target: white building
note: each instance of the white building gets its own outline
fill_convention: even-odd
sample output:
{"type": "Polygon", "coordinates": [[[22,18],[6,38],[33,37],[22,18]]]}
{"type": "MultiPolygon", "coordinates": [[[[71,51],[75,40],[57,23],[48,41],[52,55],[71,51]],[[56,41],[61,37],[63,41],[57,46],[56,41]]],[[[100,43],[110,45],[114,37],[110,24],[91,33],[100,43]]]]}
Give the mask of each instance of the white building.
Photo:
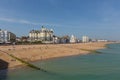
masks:
{"type": "Polygon", "coordinates": [[[1,30],[0,28],[0,43],[10,43],[15,42],[16,38],[16,35],[13,33],[6,30],[1,30]]]}
{"type": "Polygon", "coordinates": [[[54,36],[53,39],[53,43],[57,43],[56,44],[60,43],[60,39],[56,36],[54,36]]]}
{"type": "Polygon", "coordinates": [[[53,30],[51,28],[50,30],[42,26],[41,30],[31,30],[29,33],[30,42],[31,41],[52,41],[53,39],[53,30]]]}
{"type": "Polygon", "coordinates": [[[70,42],[71,43],[76,43],[76,41],[77,41],[75,36],[73,35],[71,35],[70,42]]]}
{"type": "Polygon", "coordinates": [[[100,42],[108,42],[108,40],[102,39],[96,41],[100,42]]]}
{"type": "Polygon", "coordinates": [[[87,36],[83,36],[82,38],[82,42],[85,43],[89,42],[89,37],[87,36]]]}

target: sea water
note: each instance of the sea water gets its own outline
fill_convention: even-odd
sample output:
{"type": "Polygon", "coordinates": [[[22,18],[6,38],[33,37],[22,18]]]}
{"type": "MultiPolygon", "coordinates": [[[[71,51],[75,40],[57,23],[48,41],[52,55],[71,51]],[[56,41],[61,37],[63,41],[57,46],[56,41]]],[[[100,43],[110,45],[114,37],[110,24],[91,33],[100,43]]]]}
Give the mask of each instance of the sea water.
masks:
{"type": "Polygon", "coordinates": [[[99,54],[93,53],[87,55],[77,56],[66,57],[60,58],[51,59],[42,61],[38,61],[31,64],[35,64],[35,65],[44,69],[48,71],[47,72],[43,72],[39,70],[35,70],[28,67],[24,67],[20,68],[10,71],[9,71],[5,74],[3,74],[7,76],[3,77],[2,77],[3,75],[0,75],[0,80],[120,80],[120,44],[111,44],[107,45],[109,48],[101,50],[98,50],[103,53],[99,54]]]}

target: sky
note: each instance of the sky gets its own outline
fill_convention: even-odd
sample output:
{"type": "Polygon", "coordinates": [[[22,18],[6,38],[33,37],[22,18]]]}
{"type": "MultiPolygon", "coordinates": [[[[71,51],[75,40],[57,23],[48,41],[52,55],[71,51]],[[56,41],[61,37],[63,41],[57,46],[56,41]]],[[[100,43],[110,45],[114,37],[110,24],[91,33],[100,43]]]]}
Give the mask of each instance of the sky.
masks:
{"type": "Polygon", "coordinates": [[[39,31],[42,25],[49,29],[53,28],[52,29],[54,30],[54,34],[58,36],[68,35],[72,35],[72,34],[81,39],[83,35],[86,35],[92,38],[102,39],[115,40],[120,40],[119,33],[120,35],[120,0],[0,0],[0,29],[6,30],[10,31],[14,33],[18,36],[27,36],[29,35],[29,31],[33,29],[38,29],[39,31]]]}

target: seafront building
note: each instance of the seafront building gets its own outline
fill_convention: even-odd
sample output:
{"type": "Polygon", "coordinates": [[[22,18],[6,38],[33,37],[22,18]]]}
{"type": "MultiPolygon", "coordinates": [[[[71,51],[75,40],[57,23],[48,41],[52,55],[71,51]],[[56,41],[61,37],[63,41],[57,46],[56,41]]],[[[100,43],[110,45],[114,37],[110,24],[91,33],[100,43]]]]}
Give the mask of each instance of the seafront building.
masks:
{"type": "Polygon", "coordinates": [[[97,42],[107,42],[109,41],[104,39],[101,39],[97,40],[97,42]]]}
{"type": "Polygon", "coordinates": [[[85,43],[89,42],[89,40],[90,40],[88,36],[83,36],[82,38],[82,42],[85,43]]]}
{"type": "Polygon", "coordinates": [[[6,30],[1,30],[0,28],[0,43],[10,43],[15,42],[16,38],[16,35],[15,34],[11,32],[6,30]]]}
{"type": "Polygon", "coordinates": [[[68,35],[60,36],[62,37],[58,36],[60,37],[54,35],[53,42],[54,43],[61,44],[65,44],[70,42],[70,37],[68,35]]]}
{"type": "Polygon", "coordinates": [[[53,38],[53,43],[56,44],[60,43],[60,38],[54,35],[53,38]]]}
{"type": "Polygon", "coordinates": [[[71,43],[76,43],[77,41],[76,37],[73,35],[71,35],[70,42],[71,43]]]}
{"type": "Polygon", "coordinates": [[[29,33],[29,39],[31,42],[38,41],[53,41],[53,32],[54,34],[53,29],[48,29],[42,26],[43,27],[39,30],[31,30],[29,33]]]}

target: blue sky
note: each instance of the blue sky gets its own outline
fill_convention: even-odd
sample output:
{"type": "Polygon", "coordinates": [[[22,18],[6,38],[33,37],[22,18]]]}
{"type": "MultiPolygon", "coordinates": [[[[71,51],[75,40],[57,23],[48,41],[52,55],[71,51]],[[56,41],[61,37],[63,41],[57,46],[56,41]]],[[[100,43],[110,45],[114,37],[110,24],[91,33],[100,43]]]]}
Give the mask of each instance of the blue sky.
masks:
{"type": "Polygon", "coordinates": [[[120,40],[120,37],[116,37],[120,35],[120,0],[0,0],[0,28],[6,30],[12,31],[14,33],[18,36],[26,35],[27,36],[30,30],[35,29],[40,29],[42,25],[43,25],[50,29],[50,28],[54,29],[55,34],[59,36],[66,35],[70,35],[72,34],[80,38],[84,35],[87,35],[92,38],[105,39],[116,40],[120,40]]]}

